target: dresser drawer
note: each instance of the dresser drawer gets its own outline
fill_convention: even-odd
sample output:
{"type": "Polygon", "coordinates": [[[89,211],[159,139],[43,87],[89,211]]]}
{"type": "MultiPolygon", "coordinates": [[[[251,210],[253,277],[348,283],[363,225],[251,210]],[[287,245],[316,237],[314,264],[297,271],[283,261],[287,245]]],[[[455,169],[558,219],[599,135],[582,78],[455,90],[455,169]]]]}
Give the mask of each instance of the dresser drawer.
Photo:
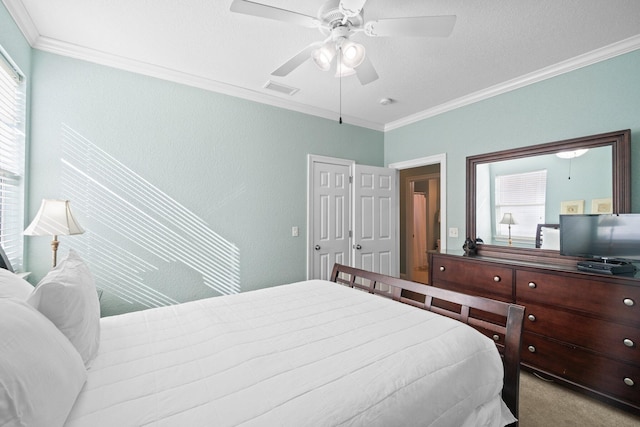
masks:
{"type": "Polygon", "coordinates": [[[433,286],[445,288],[468,294],[489,297],[509,302],[513,302],[513,272],[512,268],[485,262],[475,261],[469,258],[451,257],[433,255],[431,266],[432,270],[431,274],[433,286]]]}
{"type": "Polygon", "coordinates": [[[524,331],[534,333],[603,353],[617,359],[621,359],[633,364],[640,366],[640,328],[638,328],[580,315],[554,308],[528,303],[526,307],[526,311],[524,323],[524,331]]]}
{"type": "Polygon", "coordinates": [[[534,302],[577,310],[593,314],[600,317],[628,322],[640,326],[640,287],[600,281],[596,278],[584,278],[569,274],[554,274],[524,270],[516,270],[516,299],[526,306],[526,302],[534,302]]]}
{"type": "Polygon", "coordinates": [[[523,335],[522,348],[522,363],[534,368],[557,376],[585,387],[611,396],[620,399],[637,407],[640,406],[640,367],[591,353],[575,347],[554,342],[526,331],[523,335]]]}

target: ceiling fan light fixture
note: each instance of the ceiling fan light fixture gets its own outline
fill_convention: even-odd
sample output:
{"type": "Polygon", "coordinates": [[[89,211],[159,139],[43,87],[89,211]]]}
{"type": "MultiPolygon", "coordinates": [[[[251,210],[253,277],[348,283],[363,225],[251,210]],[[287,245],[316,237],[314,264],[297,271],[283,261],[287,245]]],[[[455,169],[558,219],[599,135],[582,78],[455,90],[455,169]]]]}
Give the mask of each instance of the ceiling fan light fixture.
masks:
{"type": "Polygon", "coordinates": [[[579,149],[577,150],[560,152],[556,153],[556,156],[563,159],[571,159],[579,157],[583,155],[590,150],[586,149],[579,149]]]}
{"type": "Polygon", "coordinates": [[[344,65],[350,68],[356,68],[364,61],[365,57],[365,49],[363,45],[347,40],[343,42],[341,47],[342,59],[344,65]]]}
{"type": "Polygon", "coordinates": [[[345,61],[341,61],[337,64],[336,69],[335,78],[344,77],[346,77],[351,76],[356,74],[356,71],[351,67],[347,66],[344,62],[345,61]]]}
{"type": "Polygon", "coordinates": [[[327,43],[313,51],[311,56],[313,61],[320,70],[325,71],[329,70],[334,57],[336,53],[335,48],[332,43],[327,43]]]}

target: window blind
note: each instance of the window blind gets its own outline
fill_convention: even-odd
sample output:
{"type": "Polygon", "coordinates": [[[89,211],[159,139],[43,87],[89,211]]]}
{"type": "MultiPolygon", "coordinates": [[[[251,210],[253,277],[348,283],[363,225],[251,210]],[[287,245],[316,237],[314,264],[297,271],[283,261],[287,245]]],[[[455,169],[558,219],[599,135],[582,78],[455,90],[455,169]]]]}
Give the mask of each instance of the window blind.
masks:
{"type": "Polygon", "coordinates": [[[13,267],[17,271],[22,270],[23,242],[22,232],[23,226],[23,198],[25,137],[25,101],[24,78],[0,48],[0,243],[13,267]]]}
{"type": "Polygon", "coordinates": [[[538,223],[544,223],[546,207],[546,192],[547,170],[540,170],[531,172],[507,175],[496,176],[495,181],[496,235],[500,237],[508,236],[508,225],[499,224],[505,213],[511,213],[516,222],[511,228],[511,235],[517,237],[523,237],[531,240],[535,238],[536,227],[538,223]]]}

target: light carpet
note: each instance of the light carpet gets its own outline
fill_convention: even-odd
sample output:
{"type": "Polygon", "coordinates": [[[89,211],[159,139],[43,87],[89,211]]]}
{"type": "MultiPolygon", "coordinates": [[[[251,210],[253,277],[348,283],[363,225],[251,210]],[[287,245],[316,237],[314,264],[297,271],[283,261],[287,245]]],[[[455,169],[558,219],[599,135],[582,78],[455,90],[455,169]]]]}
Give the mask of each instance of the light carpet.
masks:
{"type": "Polygon", "coordinates": [[[552,382],[546,381],[536,377],[530,373],[522,371],[520,384],[519,427],[568,427],[572,426],[587,427],[640,427],[640,417],[621,410],[552,382]]]}

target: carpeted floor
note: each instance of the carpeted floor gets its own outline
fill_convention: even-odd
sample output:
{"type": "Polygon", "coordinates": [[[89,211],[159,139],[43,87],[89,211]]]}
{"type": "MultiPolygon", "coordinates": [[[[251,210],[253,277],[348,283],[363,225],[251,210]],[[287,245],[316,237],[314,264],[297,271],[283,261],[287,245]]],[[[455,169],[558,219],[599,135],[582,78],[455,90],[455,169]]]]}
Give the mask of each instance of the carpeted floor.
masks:
{"type": "Polygon", "coordinates": [[[640,416],[635,416],[599,401],[573,391],[552,382],[544,381],[527,372],[522,371],[521,376],[520,388],[519,427],[568,427],[572,426],[581,427],[640,427],[640,416]]]}

